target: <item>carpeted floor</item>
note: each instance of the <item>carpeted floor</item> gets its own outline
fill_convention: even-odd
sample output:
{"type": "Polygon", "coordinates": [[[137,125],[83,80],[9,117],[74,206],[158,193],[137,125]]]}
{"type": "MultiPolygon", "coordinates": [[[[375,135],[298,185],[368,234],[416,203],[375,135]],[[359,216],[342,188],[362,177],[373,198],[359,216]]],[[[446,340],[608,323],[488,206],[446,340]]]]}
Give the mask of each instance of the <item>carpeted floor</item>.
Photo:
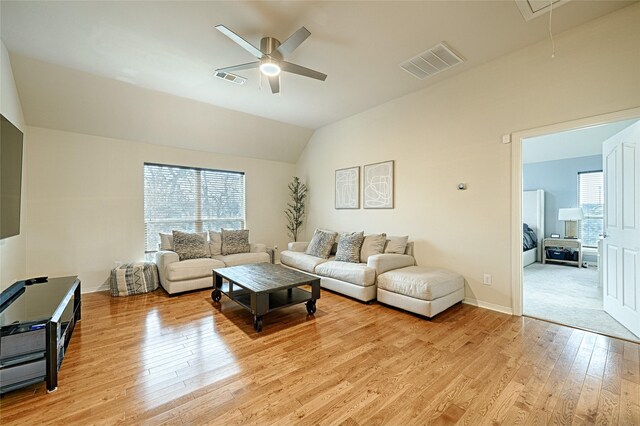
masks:
{"type": "Polygon", "coordinates": [[[523,294],[525,315],[558,323],[585,329],[612,336],[640,342],[640,337],[636,336],[603,311],[602,294],[602,288],[598,286],[598,272],[596,267],[578,268],[574,266],[535,263],[524,268],[523,294]]]}

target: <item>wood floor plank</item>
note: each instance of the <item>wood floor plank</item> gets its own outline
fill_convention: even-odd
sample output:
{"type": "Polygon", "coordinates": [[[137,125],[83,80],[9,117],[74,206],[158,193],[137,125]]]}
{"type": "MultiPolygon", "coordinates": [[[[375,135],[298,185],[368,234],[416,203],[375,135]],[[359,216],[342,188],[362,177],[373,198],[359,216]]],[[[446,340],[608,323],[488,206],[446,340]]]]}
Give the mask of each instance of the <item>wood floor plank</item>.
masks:
{"type": "Polygon", "coordinates": [[[83,295],[83,318],[77,325],[59,375],[59,390],[48,395],[42,382],[0,397],[0,421],[1,425],[62,424],[157,425],[202,424],[319,425],[456,424],[633,424],[640,424],[640,345],[532,319],[511,316],[459,303],[431,320],[375,303],[367,305],[324,290],[315,316],[307,316],[303,305],[282,309],[266,316],[262,333],[253,331],[251,315],[228,299],[214,305],[207,290],[170,297],[161,290],[148,294],[116,299],[104,292],[83,295]]]}

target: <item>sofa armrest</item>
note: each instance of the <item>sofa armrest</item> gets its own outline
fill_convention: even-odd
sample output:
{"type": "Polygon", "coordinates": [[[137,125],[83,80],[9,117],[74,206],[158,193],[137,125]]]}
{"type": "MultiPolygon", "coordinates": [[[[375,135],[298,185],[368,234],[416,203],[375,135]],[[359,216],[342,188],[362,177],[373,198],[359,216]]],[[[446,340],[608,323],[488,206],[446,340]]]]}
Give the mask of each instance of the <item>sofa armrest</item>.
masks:
{"type": "Polygon", "coordinates": [[[402,254],[376,254],[368,257],[367,266],[372,267],[376,270],[377,275],[392,270],[415,265],[415,259],[413,256],[402,254]]]}
{"type": "Polygon", "coordinates": [[[267,252],[267,249],[266,244],[258,243],[250,243],[250,252],[252,253],[267,252]]]}
{"type": "Polygon", "coordinates": [[[289,242],[288,244],[288,248],[290,251],[299,252],[305,252],[310,242],[289,242]]]}
{"type": "Polygon", "coordinates": [[[157,266],[160,282],[164,287],[165,283],[165,279],[166,275],[165,270],[166,266],[172,263],[179,262],[179,256],[176,252],[172,251],[158,251],[155,255],[155,262],[157,266]]]}

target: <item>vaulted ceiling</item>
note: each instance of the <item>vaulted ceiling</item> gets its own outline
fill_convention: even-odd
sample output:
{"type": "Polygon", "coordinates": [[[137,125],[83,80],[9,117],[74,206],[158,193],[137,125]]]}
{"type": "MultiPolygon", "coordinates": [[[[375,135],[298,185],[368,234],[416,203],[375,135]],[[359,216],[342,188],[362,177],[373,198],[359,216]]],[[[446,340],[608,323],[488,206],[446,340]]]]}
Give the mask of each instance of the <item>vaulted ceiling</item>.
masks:
{"type": "MultiPolygon", "coordinates": [[[[1,38],[10,53],[27,123],[65,129],[72,118],[47,112],[42,104],[63,105],[94,91],[92,101],[107,112],[123,102],[115,97],[120,92],[152,99],[152,91],[197,101],[193,114],[212,115],[230,128],[222,133],[226,139],[233,131],[248,132],[237,123],[242,122],[256,133],[246,134],[247,138],[257,139],[256,128],[265,130],[261,142],[263,151],[250,155],[268,159],[271,144],[278,144],[278,155],[292,147],[285,161],[294,161],[315,129],[436,83],[483,63],[549,37],[549,14],[526,22],[514,1],[379,1],[338,2],[318,1],[106,2],[4,1],[0,3],[1,38]],[[241,86],[213,77],[213,69],[251,61],[254,57],[213,28],[218,24],[225,25],[256,46],[264,35],[283,40],[303,25],[312,35],[289,57],[290,61],[328,74],[327,81],[321,82],[291,74],[283,74],[280,95],[273,95],[256,69],[236,72],[249,80],[241,86]],[[420,81],[400,68],[398,64],[441,42],[445,42],[466,60],[463,64],[430,78],[420,81]]],[[[570,1],[553,11],[551,27],[556,34],[633,3],[629,1],[570,1]]],[[[175,114],[175,105],[157,114],[175,114]]],[[[82,104],[79,99],[71,107],[78,109],[82,104]]]]}

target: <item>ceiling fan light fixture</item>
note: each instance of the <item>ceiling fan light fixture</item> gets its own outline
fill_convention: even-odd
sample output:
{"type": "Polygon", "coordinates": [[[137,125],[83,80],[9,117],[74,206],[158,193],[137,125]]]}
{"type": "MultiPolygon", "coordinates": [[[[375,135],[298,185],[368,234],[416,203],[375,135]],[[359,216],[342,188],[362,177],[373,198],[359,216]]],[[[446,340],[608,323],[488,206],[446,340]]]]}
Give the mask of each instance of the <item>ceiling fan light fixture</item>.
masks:
{"type": "Polygon", "coordinates": [[[263,61],[260,65],[260,70],[264,75],[272,77],[272,76],[276,76],[280,74],[281,70],[280,66],[275,62],[270,60],[266,61],[263,61]]]}

